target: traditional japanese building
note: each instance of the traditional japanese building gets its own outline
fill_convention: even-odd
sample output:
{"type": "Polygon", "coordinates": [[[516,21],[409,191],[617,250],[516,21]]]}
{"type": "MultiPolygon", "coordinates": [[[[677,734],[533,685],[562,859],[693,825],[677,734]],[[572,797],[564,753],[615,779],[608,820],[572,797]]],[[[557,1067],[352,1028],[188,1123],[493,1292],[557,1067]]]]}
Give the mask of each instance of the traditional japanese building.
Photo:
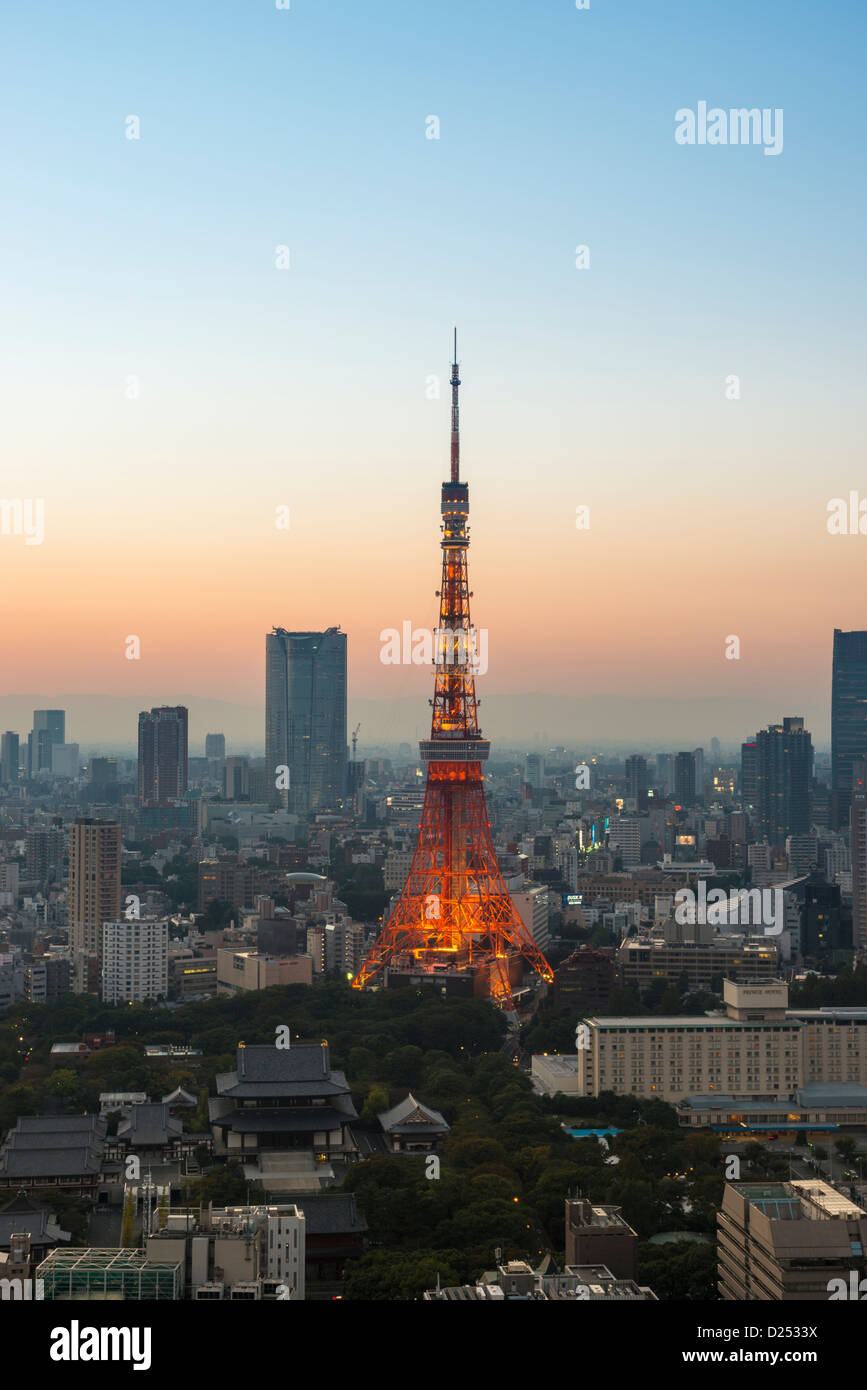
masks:
{"type": "Polygon", "coordinates": [[[388,1111],[379,1114],[378,1119],[391,1149],[396,1152],[427,1152],[434,1148],[450,1132],[450,1127],[440,1112],[424,1106],[409,1093],[403,1101],[388,1111]]]}
{"type": "Polygon", "coordinates": [[[248,1161],[268,1188],[279,1185],[303,1187],[302,1176],[311,1166],[275,1162],[278,1155],[305,1157],[327,1169],[328,1160],[356,1150],[350,1124],[358,1118],[344,1073],[331,1069],[328,1043],[294,1045],[290,1048],[238,1045],[236,1071],[216,1076],[217,1096],[208,1102],[215,1152],[248,1161]],[[288,1182],[285,1175],[297,1166],[299,1182],[288,1182]]]}

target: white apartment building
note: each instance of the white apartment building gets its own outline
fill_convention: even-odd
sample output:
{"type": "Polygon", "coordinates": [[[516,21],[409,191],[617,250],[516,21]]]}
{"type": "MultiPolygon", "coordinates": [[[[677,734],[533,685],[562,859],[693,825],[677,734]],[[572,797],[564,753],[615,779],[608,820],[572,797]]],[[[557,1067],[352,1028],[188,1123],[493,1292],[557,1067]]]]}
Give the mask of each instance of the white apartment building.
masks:
{"type": "Polygon", "coordinates": [[[609,848],[618,851],[626,868],[641,864],[642,822],[639,817],[611,816],[609,822],[608,842],[609,848]]]}
{"type": "Polygon", "coordinates": [[[105,921],[102,928],[102,951],[101,996],[105,1003],[142,1002],[168,993],[168,920],[140,918],[131,920],[105,921]]]}

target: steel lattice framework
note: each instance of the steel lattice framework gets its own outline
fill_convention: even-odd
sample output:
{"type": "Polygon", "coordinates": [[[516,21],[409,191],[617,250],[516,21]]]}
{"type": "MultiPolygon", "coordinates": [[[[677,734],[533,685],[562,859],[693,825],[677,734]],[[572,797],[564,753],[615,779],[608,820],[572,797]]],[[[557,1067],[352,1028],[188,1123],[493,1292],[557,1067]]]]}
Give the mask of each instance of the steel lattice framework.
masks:
{"type": "Polygon", "coordinates": [[[474,675],[478,663],[475,634],[471,626],[467,562],[469,501],[467,484],[460,481],[458,390],[460,385],[456,348],[452,366],[451,479],[442,485],[443,560],[439,627],[435,634],[435,678],[431,738],[420,744],[421,760],[427,767],[425,796],[416,849],[406,883],[373,948],[352,983],[357,988],[368,986],[390,968],[417,970],[434,975],[445,970],[470,970],[481,977],[482,990],[507,1010],[513,1010],[512,979],[519,956],[548,983],[553,979],[551,969],[513,905],[497,862],[487,814],[482,767],[491,747],[479,731],[474,675]]]}

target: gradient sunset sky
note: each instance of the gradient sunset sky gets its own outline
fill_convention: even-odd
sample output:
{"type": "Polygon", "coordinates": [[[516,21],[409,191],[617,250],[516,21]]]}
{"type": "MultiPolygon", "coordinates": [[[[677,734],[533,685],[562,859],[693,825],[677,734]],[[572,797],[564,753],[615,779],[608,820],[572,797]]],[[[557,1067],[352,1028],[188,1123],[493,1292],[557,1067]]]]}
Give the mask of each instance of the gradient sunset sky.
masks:
{"type": "Polygon", "coordinates": [[[45,542],[1,535],[0,698],[22,692],[209,697],[251,705],[263,700],[264,634],[273,624],[308,630],[339,623],[349,633],[350,701],[429,694],[429,670],[381,665],[381,629],[434,625],[439,574],[439,486],[448,469],[448,368],[453,323],[460,334],[463,475],[471,485],[473,618],[490,633],[483,696],[518,693],[755,699],[767,722],[802,712],[826,735],[832,628],[867,628],[867,536],[829,536],[827,502],[859,488],[865,499],[863,78],[867,17],[863,3],[595,0],[582,12],[571,1],[343,0],[152,0],[142,5],[4,3],[0,26],[2,165],[2,498],[45,498],[45,542]],[[674,112],[698,105],[784,109],[784,150],[677,145],[674,112]],[[725,660],[727,635],[740,636],[741,660],[725,660]],[[129,634],[141,638],[141,661],[124,658],[129,634]],[[577,505],[590,507],[590,530],[575,530],[577,505]],[[275,528],[278,506],[290,506],[290,531],[275,528]],[[577,245],[590,247],[590,268],[575,269],[577,245]],[[728,376],[740,377],[740,400],[725,399],[728,376]],[[125,138],[129,115],[140,118],[140,140],[125,138]],[[290,269],[275,268],[278,246],[289,246],[290,269]],[[428,116],[440,119],[440,139],[425,138],[428,116]]]}

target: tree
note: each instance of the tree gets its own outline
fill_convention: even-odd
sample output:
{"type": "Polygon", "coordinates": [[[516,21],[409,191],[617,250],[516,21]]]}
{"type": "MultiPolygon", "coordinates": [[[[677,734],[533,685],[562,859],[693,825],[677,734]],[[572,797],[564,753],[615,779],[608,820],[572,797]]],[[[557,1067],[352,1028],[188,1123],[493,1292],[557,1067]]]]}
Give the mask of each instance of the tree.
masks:
{"type": "Polygon", "coordinates": [[[378,1115],[389,1109],[389,1097],[387,1089],[381,1084],[375,1083],[369,1090],[360,1118],[361,1124],[366,1127],[371,1128],[378,1127],[378,1115]]]}
{"type": "Polygon", "coordinates": [[[461,1283],[460,1266],[463,1262],[457,1251],[418,1250],[413,1252],[374,1251],[348,1264],[346,1274],[346,1298],[350,1300],[379,1301],[405,1301],[419,1298],[426,1290],[435,1288],[439,1279],[441,1287],[461,1283]]]}

